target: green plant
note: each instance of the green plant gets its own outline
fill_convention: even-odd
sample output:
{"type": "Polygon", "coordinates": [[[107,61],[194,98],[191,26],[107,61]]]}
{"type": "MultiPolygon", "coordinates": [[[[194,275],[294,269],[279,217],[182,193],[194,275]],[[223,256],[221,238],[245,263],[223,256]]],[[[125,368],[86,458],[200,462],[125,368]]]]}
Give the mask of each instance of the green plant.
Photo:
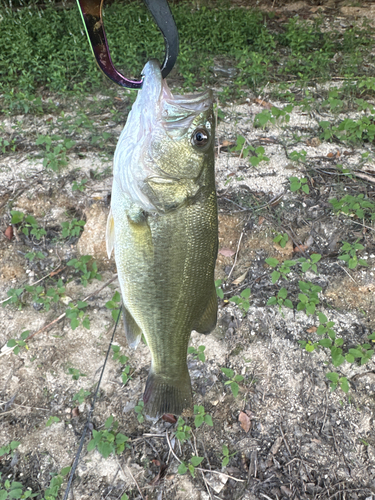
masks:
{"type": "Polygon", "coordinates": [[[300,179],[296,177],[291,177],[289,178],[290,184],[290,190],[293,192],[297,192],[300,188],[305,194],[309,194],[309,187],[307,183],[308,182],[306,178],[304,178],[304,177],[300,179]]]}
{"type": "Polygon", "coordinates": [[[66,467],[62,469],[60,473],[55,475],[51,480],[49,487],[45,490],[44,495],[44,500],[56,500],[58,496],[59,492],[64,480],[64,477],[70,473],[71,467],[66,467]]]}
{"type": "Polygon", "coordinates": [[[16,143],[14,139],[13,139],[9,142],[8,140],[0,138],[0,149],[3,154],[4,154],[9,151],[10,151],[14,152],[16,148],[16,143]]]}
{"type": "Polygon", "coordinates": [[[57,288],[50,288],[46,292],[44,286],[29,285],[25,285],[25,290],[32,295],[31,299],[33,303],[40,304],[44,306],[45,311],[49,311],[52,303],[57,303],[60,299],[65,293],[65,288],[61,279],[59,279],[57,284],[57,288]]]}
{"type": "Polygon", "coordinates": [[[14,339],[10,339],[7,343],[7,347],[14,347],[13,352],[14,354],[18,355],[22,347],[25,347],[26,350],[28,350],[28,345],[26,344],[26,340],[30,332],[31,331],[26,331],[22,332],[21,337],[19,340],[14,339]]]}
{"type": "Polygon", "coordinates": [[[119,454],[123,452],[125,448],[130,448],[130,445],[128,444],[129,438],[125,435],[117,431],[119,423],[115,421],[113,416],[110,416],[106,421],[104,425],[105,429],[101,431],[93,430],[93,437],[88,444],[87,449],[89,451],[97,448],[99,452],[104,458],[108,458],[111,453],[115,454],[119,454]]]}
{"type": "Polygon", "coordinates": [[[76,181],[73,182],[72,187],[72,191],[78,191],[83,192],[86,188],[87,187],[86,184],[88,181],[88,179],[82,179],[79,183],[76,181]]]}
{"type": "Polygon", "coordinates": [[[310,269],[317,274],[318,274],[317,267],[317,262],[319,262],[321,258],[321,254],[312,254],[310,258],[306,258],[302,257],[298,259],[298,262],[302,264],[301,269],[303,273],[307,272],[310,269]]]}
{"type": "Polygon", "coordinates": [[[267,264],[274,268],[278,268],[272,272],[271,277],[272,283],[274,284],[278,281],[281,276],[285,279],[287,279],[287,273],[288,275],[291,271],[291,267],[295,265],[297,261],[291,260],[285,260],[284,262],[280,263],[279,262],[276,258],[268,258],[264,260],[267,264]]]}
{"type": "Polygon", "coordinates": [[[345,261],[348,265],[349,269],[353,269],[357,267],[357,265],[368,266],[366,260],[357,257],[357,252],[363,250],[364,246],[358,243],[359,239],[357,239],[354,243],[350,244],[349,242],[343,242],[343,245],[340,250],[341,252],[337,259],[345,261]]]}
{"type": "Polygon", "coordinates": [[[29,237],[30,235],[35,236],[36,239],[39,240],[45,235],[47,234],[44,228],[39,227],[37,221],[33,216],[29,215],[26,216],[23,212],[11,210],[11,216],[12,214],[11,223],[13,224],[17,224],[22,222],[22,233],[29,237]]]}
{"type": "Polygon", "coordinates": [[[200,405],[194,405],[194,413],[195,417],[194,424],[197,428],[201,426],[204,423],[212,427],[213,425],[212,417],[208,414],[205,411],[204,406],[200,405]]]}
{"type": "Polygon", "coordinates": [[[126,364],[129,358],[126,356],[121,354],[120,350],[121,350],[120,346],[116,345],[112,345],[111,347],[113,351],[113,360],[118,361],[125,366],[122,373],[122,381],[124,385],[131,379],[130,372],[131,366],[126,364]]]}
{"type": "Polygon", "coordinates": [[[287,298],[287,291],[285,287],[281,288],[277,294],[277,296],[271,297],[268,299],[267,304],[268,306],[277,305],[278,305],[279,310],[281,313],[281,310],[282,306],[289,307],[287,308],[293,309],[293,305],[291,301],[287,298]]]}
{"type": "Polygon", "coordinates": [[[75,368],[68,368],[68,374],[72,375],[72,379],[74,380],[78,380],[82,375],[83,377],[88,376],[85,374],[80,372],[80,370],[75,368]]]}
{"type": "Polygon", "coordinates": [[[320,303],[319,302],[318,294],[323,290],[319,285],[315,285],[310,282],[305,282],[299,281],[299,287],[302,293],[298,294],[299,303],[297,305],[297,310],[305,310],[307,315],[315,314],[316,305],[320,303]]]}
{"type": "Polygon", "coordinates": [[[14,453],[14,452],[21,443],[17,441],[11,441],[9,444],[5,445],[0,448],[0,457],[2,457],[5,455],[11,454],[13,457],[14,453]]]}
{"type": "MultiPolygon", "coordinates": [[[[305,163],[306,161],[307,152],[304,150],[299,151],[301,152],[294,151],[289,154],[289,158],[293,161],[305,163]]],[[[293,178],[290,178],[291,182],[291,187],[289,188],[293,191],[294,191],[298,190],[301,186],[300,186],[295,189],[292,189],[292,179],[299,179],[295,177],[291,177],[293,178]]],[[[309,186],[305,185],[305,188],[307,188],[307,191],[302,187],[302,190],[308,194],[308,187],[309,186]]],[[[293,187],[295,187],[295,181],[293,181],[293,187]]],[[[301,185],[302,185],[302,178],[301,180],[301,185]]]]}
{"type": "Polygon", "coordinates": [[[250,288],[246,288],[241,292],[240,296],[237,295],[230,298],[229,301],[234,302],[239,308],[242,312],[244,316],[245,316],[250,306],[249,298],[251,294],[251,292],[250,288]]]}
{"type": "Polygon", "coordinates": [[[337,387],[338,386],[344,391],[342,392],[348,393],[349,389],[349,384],[347,378],[343,376],[339,377],[341,376],[337,373],[335,372],[330,372],[326,374],[326,377],[330,380],[331,384],[330,385],[331,391],[334,391],[337,387]]]}
{"type": "Polygon", "coordinates": [[[364,197],[364,194],[360,194],[356,196],[353,196],[348,194],[343,197],[339,200],[335,198],[329,200],[335,213],[343,213],[347,215],[355,215],[361,219],[368,218],[375,221],[375,203],[364,197]]]}
{"type": "Polygon", "coordinates": [[[73,396],[72,401],[77,401],[80,406],[85,400],[91,394],[90,391],[87,391],[82,388],[81,388],[78,393],[77,393],[73,396]]]}
{"type": "Polygon", "coordinates": [[[61,223],[62,231],[62,237],[65,238],[79,237],[80,234],[83,229],[83,228],[86,223],[85,221],[81,220],[79,220],[79,221],[75,218],[70,221],[63,222],[61,223]]]}
{"type": "Polygon", "coordinates": [[[223,367],[220,367],[221,370],[229,380],[224,382],[224,385],[230,385],[232,392],[235,397],[238,395],[239,391],[239,387],[238,382],[240,382],[244,380],[244,376],[237,374],[235,375],[234,371],[231,369],[223,367]]]}
{"type": "Polygon", "coordinates": [[[204,352],[206,347],[202,345],[197,348],[196,348],[192,346],[188,347],[188,354],[192,354],[194,359],[199,359],[201,362],[205,362],[206,358],[204,352]]]}
{"type": "Polygon", "coordinates": [[[185,474],[188,470],[193,478],[195,477],[195,468],[199,466],[204,459],[204,457],[192,456],[189,461],[189,463],[183,462],[181,462],[178,468],[178,473],[181,475],[185,474]]]}
{"type": "Polygon", "coordinates": [[[55,416],[50,416],[47,421],[45,425],[47,427],[51,426],[54,423],[60,422],[60,418],[59,418],[55,416]]]}
{"type": "Polygon", "coordinates": [[[191,427],[187,425],[186,424],[185,420],[181,417],[179,417],[176,426],[175,437],[181,442],[179,443],[183,443],[186,441],[191,439],[191,427]]]}
{"type": "Polygon", "coordinates": [[[275,243],[280,245],[282,247],[280,248],[285,248],[286,245],[289,239],[288,234],[286,233],[282,234],[280,233],[279,232],[273,240],[275,243]]]}
{"type": "Polygon", "coordinates": [[[116,291],[111,300],[107,302],[106,302],[105,306],[106,308],[111,310],[112,317],[114,321],[117,321],[119,313],[120,313],[120,305],[121,297],[120,292],[116,291]]]}
{"type": "Polygon", "coordinates": [[[10,304],[16,306],[20,311],[22,308],[22,303],[21,298],[20,298],[25,290],[24,288],[20,288],[16,289],[14,288],[10,288],[12,289],[8,290],[7,294],[9,298],[2,303],[3,307],[10,304]]]}
{"type": "Polygon", "coordinates": [[[90,321],[88,316],[86,313],[86,309],[89,303],[82,301],[78,301],[76,305],[71,302],[66,310],[66,316],[70,321],[70,325],[73,331],[81,324],[85,329],[90,329],[90,321]]]}
{"type": "Polygon", "coordinates": [[[250,162],[252,166],[256,166],[262,161],[269,161],[269,158],[265,154],[265,149],[261,146],[255,148],[249,144],[245,147],[246,140],[244,136],[238,135],[236,142],[236,146],[232,147],[230,151],[239,152],[241,157],[246,158],[251,154],[250,158],[250,162]]]}
{"type": "Polygon", "coordinates": [[[35,251],[30,251],[25,254],[25,258],[26,258],[31,261],[35,260],[33,259],[36,258],[41,259],[41,260],[45,258],[44,254],[40,251],[34,252],[35,251]]]}
{"type": "Polygon", "coordinates": [[[143,423],[144,421],[144,417],[143,413],[144,407],[144,403],[141,399],[138,403],[138,405],[136,405],[134,409],[137,415],[137,419],[139,423],[143,423]]]}
{"type": "MultiPolygon", "coordinates": [[[[14,481],[10,482],[7,478],[3,485],[0,485],[0,500],[23,499],[36,497],[39,493],[32,493],[30,489],[23,490],[24,486],[19,482],[14,481]]],[[[1,479],[1,473],[0,476],[1,479]]]]}
{"type": "Polygon", "coordinates": [[[97,271],[97,266],[96,261],[93,260],[92,256],[86,255],[81,257],[78,259],[74,258],[67,262],[67,266],[70,266],[74,268],[76,272],[82,273],[80,277],[82,285],[86,287],[89,281],[93,279],[97,279],[101,282],[102,277],[97,271]],[[87,265],[92,259],[93,261],[91,265],[91,270],[88,269],[87,265]]]}
{"type": "Polygon", "coordinates": [[[235,455],[238,452],[235,452],[231,454],[229,454],[229,450],[227,446],[228,445],[223,445],[222,450],[223,457],[222,460],[222,466],[223,468],[227,466],[231,457],[235,455]]]}
{"type": "Polygon", "coordinates": [[[223,283],[221,279],[217,279],[219,280],[215,280],[215,286],[217,295],[220,299],[224,299],[224,293],[221,287],[222,283],[223,283]]]}
{"type": "Polygon", "coordinates": [[[66,155],[67,150],[72,148],[75,144],[75,141],[65,138],[60,142],[56,141],[61,141],[61,137],[55,135],[51,136],[45,135],[39,135],[36,141],[36,145],[45,145],[45,156],[43,162],[43,166],[47,168],[51,168],[53,171],[57,172],[68,163],[66,155]]]}

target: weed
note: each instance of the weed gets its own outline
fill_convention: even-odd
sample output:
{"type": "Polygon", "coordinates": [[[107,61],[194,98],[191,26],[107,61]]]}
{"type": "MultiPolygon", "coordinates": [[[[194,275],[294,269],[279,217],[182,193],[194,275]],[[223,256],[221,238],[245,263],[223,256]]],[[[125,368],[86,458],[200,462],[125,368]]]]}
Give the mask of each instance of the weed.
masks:
{"type": "Polygon", "coordinates": [[[69,307],[66,310],[66,316],[70,321],[70,325],[73,331],[81,324],[85,328],[89,330],[90,328],[90,322],[89,318],[87,314],[85,314],[87,306],[88,306],[87,302],[78,301],[76,306],[74,303],[69,303],[69,307]]]}
{"type": "Polygon", "coordinates": [[[117,431],[119,423],[116,420],[114,423],[114,417],[110,416],[106,421],[104,425],[105,429],[101,431],[93,430],[93,437],[88,444],[87,449],[89,451],[97,448],[99,452],[104,458],[108,458],[111,453],[115,455],[123,452],[125,448],[130,448],[128,442],[129,438],[125,435],[117,431]]]}
{"type": "Polygon", "coordinates": [[[35,304],[42,304],[45,310],[45,311],[49,311],[52,303],[57,303],[60,299],[65,293],[65,288],[61,279],[59,279],[57,284],[57,288],[50,288],[46,292],[43,286],[29,285],[25,285],[25,290],[32,295],[32,302],[35,304]]]}
{"type": "Polygon", "coordinates": [[[302,293],[298,294],[299,303],[297,305],[297,311],[305,310],[307,315],[311,315],[315,313],[316,306],[319,302],[318,294],[323,290],[319,285],[315,285],[311,282],[307,282],[299,281],[299,287],[302,293]]]}
{"type": "Polygon", "coordinates": [[[27,350],[28,350],[28,346],[26,343],[26,339],[28,336],[30,332],[29,331],[25,331],[21,334],[21,338],[18,340],[14,339],[10,339],[7,343],[7,347],[14,347],[13,352],[14,354],[18,355],[20,351],[23,347],[27,350]]]}
{"type": "Polygon", "coordinates": [[[3,154],[4,154],[10,151],[14,152],[16,148],[16,144],[14,139],[13,139],[9,142],[8,140],[0,138],[0,149],[3,154]]]}
{"type": "Polygon", "coordinates": [[[55,475],[51,480],[49,487],[45,490],[44,495],[44,500],[56,500],[57,498],[65,476],[69,474],[71,467],[66,467],[61,470],[60,474],[55,475]]]}
{"type": "Polygon", "coordinates": [[[85,390],[82,388],[81,387],[80,391],[73,396],[72,401],[77,401],[77,402],[80,406],[91,393],[90,392],[85,390]]]}
{"type": "Polygon", "coordinates": [[[274,268],[278,268],[272,272],[271,277],[272,283],[274,284],[278,281],[281,276],[285,279],[287,279],[287,275],[291,272],[291,267],[295,265],[297,261],[291,260],[285,260],[284,262],[280,263],[279,262],[276,258],[268,258],[264,260],[267,264],[274,268]]]}
{"type": "Polygon", "coordinates": [[[306,258],[302,257],[298,259],[298,262],[302,264],[301,269],[303,273],[307,272],[310,269],[317,274],[318,274],[317,267],[317,262],[319,262],[321,258],[321,254],[312,254],[310,258],[306,258]]]}
{"type": "Polygon", "coordinates": [[[194,412],[195,418],[194,423],[197,428],[201,426],[204,423],[212,427],[213,425],[212,417],[208,414],[205,411],[204,406],[200,405],[194,405],[194,412]]]}
{"type": "MultiPolygon", "coordinates": [[[[7,478],[1,488],[0,484],[0,500],[21,499],[31,498],[36,497],[39,493],[32,493],[30,489],[23,490],[24,486],[19,482],[14,481],[10,482],[7,478]]],[[[1,479],[1,473],[0,476],[1,479]]]]}
{"type": "Polygon", "coordinates": [[[73,141],[67,138],[63,138],[63,142],[56,142],[62,139],[58,136],[48,136],[39,135],[36,142],[36,145],[45,145],[45,156],[43,162],[43,166],[46,168],[50,168],[54,171],[57,172],[68,163],[66,155],[67,150],[71,148],[75,145],[75,141],[73,141]]]}
{"type": "Polygon", "coordinates": [[[273,240],[275,243],[280,245],[282,247],[280,248],[285,248],[286,245],[289,239],[288,234],[286,233],[282,234],[280,233],[279,232],[273,240]]]}
{"type": "Polygon", "coordinates": [[[353,269],[357,267],[357,265],[368,266],[366,260],[358,258],[356,254],[360,251],[364,249],[363,245],[358,243],[359,239],[357,239],[354,243],[350,244],[349,242],[342,242],[344,243],[340,250],[341,252],[337,259],[345,261],[348,265],[349,269],[353,269]]]}
{"type": "Polygon", "coordinates": [[[234,302],[239,308],[242,312],[244,316],[245,316],[250,306],[249,298],[251,294],[251,290],[250,288],[246,288],[241,292],[240,296],[237,295],[230,298],[229,301],[234,302]]]}
{"type": "Polygon", "coordinates": [[[356,196],[348,195],[343,196],[339,201],[335,198],[329,200],[335,213],[343,213],[350,216],[354,215],[361,219],[368,218],[375,221],[375,203],[364,197],[364,194],[360,194],[356,196]]]}
{"type": "Polygon", "coordinates": [[[44,228],[39,227],[37,222],[35,218],[30,215],[26,215],[22,212],[16,211],[11,211],[12,218],[11,221],[12,224],[17,224],[22,222],[22,233],[29,237],[29,235],[33,235],[39,241],[43,236],[47,234],[44,228]]]}
{"type": "Polygon", "coordinates": [[[223,445],[222,450],[222,456],[223,454],[222,462],[222,466],[223,468],[227,466],[231,457],[232,457],[238,452],[235,452],[231,454],[229,454],[229,450],[227,446],[228,445],[223,445]]]}
{"type": "Polygon", "coordinates": [[[141,399],[138,403],[138,405],[136,405],[134,409],[137,415],[137,419],[139,423],[143,423],[144,421],[144,417],[143,413],[144,409],[144,403],[141,399]]]}
{"type": "Polygon", "coordinates": [[[68,374],[72,375],[72,379],[74,380],[78,380],[81,376],[86,377],[87,375],[83,373],[81,373],[79,369],[73,368],[69,368],[68,370],[68,374]]]}
{"type": "MultiPolygon", "coordinates": [[[[305,163],[306,161],[307,152],[304,150],[299,151],[301,152],[294,151],[289,154],[289,156],[290,160],[295,161],[299,163],[305,163]]],[[[292,189],[292,182],[291,184],[291,190],[293,191],[298,190],[300,186],[296,189],[292,189]]],[[[303,191],[307,193],[308,195],[308,191],[306,191],[302,186],[303,191]]],[[[290,180],[294,179],[298,179],[299,178],[291,177],[290,180]]],[[[293,183],[293,187],[295,187],[295,180],[293,183]]]]}
{"type": "Polygon", "coordinates": [[[126,356],[121,354],[121,347],[117,345],[112,345],[111,348],[113,352],[113,356],[112,358],[114,361],[118,361],[122,364],[126,364],[129,358],[126,356]]]}
{"type": "Polygon", "coordinates": [[[186,424],[185,420],[181,417],[179,417],[176,425],[175,438],[179,440],[181,444],[185,442],[186,441],[191,439],[191,427],[187,425],[186,424]]]}
{"type": "Polygon", "coordinates": [[[181,475],[185,474],[188,470],[193,478],[195,477],[195,468],[199,466],[204,459],[204,457],[192,456],[189,461],[189,463],[183,462],[182,461],[178,468],[178,473],[181,475]]]}
{"type": "Polygon", "coordinates": [[[215,286],[217,295],[220,299],[224,299],[224,293],[221,287],[222,283],[223,283],[221,279],[217,279],[219,280],[215,280],[215,286]]]}
{"type": "Polygon", "coordinates": [[[24,288],[14,289],[16,288],[10,288],[12,289],[8,290],[7,294],[9,298],[2,303],[3,307],[10,304],[16,306],[18,310],[22,310],[22,302],[20,297],[21,297],[25,290],[24,288]]]}
{"type": "Polygon", "coordinates": [[[45,258],[45,256],[41,251],[33,252],[35,251],[31,251],[27,253],[24,255],[26,256],[24,257],[33,262],[34,258],[42,259],[41,260],[45,258]]]}
{"type": "Polygon", "coordinates": [[[121,297],[120,292],[116,291],[111,300],[107,302],[106,302],[105,306],[106,308],[111,310],[112,317],[114,321],[117,321],[119,313],[120,313],[120,305],[121,297]]]}
{"type": "Polygon", "coordinates": [[[0,448],[0,457],[2,457],[5,455],[11,454],[12,458],[13,457],[14,453],[17,448],[21,443],[17,441],[11,441],[9,444],[5,445],[0,448]]]}
{"type": "Polygon", "coordinates": [[[245,148],[246,139],[242,136],[237,136],[236,145],[230,151],[240,152],[240,157],[246,158],[251,155],[249,160],[252,166],[256,166],[262,161],[269,161],[269,158],[265,154],[265,149],[261,146],[255,148],[248,144],[245,148]]]}
{"type": "Polygon", "coordinates": [[[82,273],[80,277],[81,282],[84,287],[86,287],[89,281],[93,279],[97,279],[101,282],[101,275],[97,271],[97,266],[96,261],[93,260],[92,256],[86,255],[81,257],[78,259],[74,258],[67,262],[67,266],[73,267],[76,271],[82,273]],[[91,270],[88,270],[87,265],[92,259],[93,261],[91,265],[91,270]]]}
{"type": "Polygon", "coordinates": [[[330,385],[331,391],[334,391],[337,387],[338,386],[344,391],[342,392],[348,393],[349,389],[349,384],[347,378],[343,376],[340,377],[338,373],[334,372],[330,372],[326,374],[326,377],[330,380],[331,384],[330,385]]]}
{"type": "Polygon", "coordinates": [[[244,380],[244,376],[237,374],[236,376],[232,369],[221,367],[221,370],[229,380],[224,382],[224,385],[230,385],[232,392],[235,397],[237,396],[239,391],[239,387],[238,382],[240,382],[244,380]]]}
{"type": "Polygon", "coordinates": [[[286,288],[282,287],[278,292],[276,298],[275,296],[268,299],[267,304],[268,306],[277,305],[278,305],[279,311],[280,313],[281,311],[282,306],[284,306],[293,309],[293,305],[291,301],[287,298],[287,292],[286,288]]]}
{"type": "Polygon", "coordinates": [[[289,178],[290,184],[290,189],[293,193],[301,189],[305,194],[309,194],[309,187],[307,183],[308,182],[306,178],[302,178],[300,179],[296,177],[291,177],[289,178]]]}
{"type": "Polygon", "coordinates": [[[196,348],[192,346],[188,347],[188,354],[192,354],[193,358],[195,359],[199,359],[201,362],[205,362],[206,358],[204,352],[206,347],[202,345],[197,348],[196,348]]]}
{"type": "Polygon", "coordinates": [[[79,183],[76,181],[73,182],[72,187],[72,191],[78,191],[83,192],[86,188],[87,187],[86,184],[88,181],[88,179],[82,179],[79,183]]]}
{"type": "Polygon", "coordinates": [[[81,220],[79,220],[79,221],[75,218],[70,221],[64,222],[61,223],[62,231],[62,237],[65,238],[79,237],[80,234],[83,229],[83,228],[86,223],[85,221],[81,220]]]}
{"type": "Polygon", "coordinates": [[[54,423],[60,422],[60,418],[59,418],[55,416],[50,416],[47,421],[45,425],[47,427],[51,426],[54,423]]]}

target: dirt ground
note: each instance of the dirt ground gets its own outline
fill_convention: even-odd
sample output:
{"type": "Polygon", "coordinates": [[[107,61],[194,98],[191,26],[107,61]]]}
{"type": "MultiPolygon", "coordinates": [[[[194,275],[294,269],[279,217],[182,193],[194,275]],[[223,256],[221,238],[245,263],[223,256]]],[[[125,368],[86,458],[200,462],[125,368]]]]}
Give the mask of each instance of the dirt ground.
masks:
{"type": "MultiPolygon", "coordinates": [[[[218,152],[216,161],[219,214],[219,252],[215,275],[222,280],[225,300],[220,300],[218,326],[208,337],[192,332],[191,346],[205,345],[206,362],[188,357],[195,403],[213,417],[213,427],[204,424],[196,430],[190,418],[194,438],[181,445],[174,437],[175,425],[164,421],[139,423],[134,408],[142,396],[150,362],[148,348],[142,344],[134,351],[127,346],[121,322],[114,341],[129,359],[131,379],[123,385],[121,364],[109,357],[93,416],[93,428],[100,431],[111,414],[119,423],[119,431],[130,438],[130,447],[120,454],[104,459],[97,450],[88,452],[84,446],[69,499],[118,499],[126,492],[130,499],[186,500],[329,499],[375,500],[375,358],[362,366],[345,363],[337,370],[349,380],[350,392],[331,391],[326,376],[329,358],[324,349],[310,353],[300,347],[299,340],[317,340],[314,330],[318,319],[299,310],[266,306],[267,300],[280,288],[272,284],[265,259],[272,256],[282,261],[300,256],[294,251],[298,245],[306,245],[306,256],[320,252],[319,273],[307,272],[304,278],[322,286],[319,309],[335,324],[335,330],[350,348],[364,343],[375,328],[375,251],[374,224],[334,215],[328,202],[337,186],[337,178],[332,176],[333,157],[371,179],[362,184],[360,175],[353,176],[352,186],[374,200],[375,163],[361,161],[361,153],[375,153],[373,143],[347,151],[344,146],[318,140],[317,118],[295,107],[287,128],[277,124],[254,129],[253,118],[270,101],[266,91],[261,97],[251,94],[241,103],[227,103],[217,129],[218,152]],[[252,144],[263,145],[270,160],[255,168],[227,148],[241,134],[252,144]],[[290,193],[288,177],[306,175],[298,164],[289,160],[287,152],[304,149],[310,161],[309,177],[310,195],[290,193]],[[360,254],[369,264],[350,271],[337,257],[340,242],[360,238],[366,249],[360,254]],[[187,461],[194,454],[205,458],[195,476],[177,474],[180,459],[187,461]],[[247,288],[251,288],[250,307],[246,316],[227,298],[247,288]],[[220,368],[230,368],[245,378],[235,399],[220,368]],[[287,232],[290,240],[284,249],[273,242],[276,232],[287,232]],[[223,444],[234,454],[227,467],[222,468],[223,444]],[[296,131],[306,134],[303,143],[293,143],[296,131]],[[245,430],[239,421],[240,414],[249,426],[245,430]]],[[[69,153],[69,164],[58,174],[44,168],[34,146],[36,133],[52,133],[59,117],[54,113],[42,116],[20,115],[2,118],[5,133],[12,134],[19,123],[32,139],[16,152],[0,155],[0,302],[6,301],[8,290],[41,281],[42,286],[51,287],[58,276],[65,284],[65,295],[47,311],[22,295],[22,308],[7,305],[0,308],[0,447],[15,439],[21,443],[14,454],[0,457],[2,480],[18,481],[41,496],[55,474],[73,463],[113,330],[111,311],[104,306],[119,288],[114,261],[106,258],[104,239],[111,187],[111,157],[87,146],[90,132],[81,129],[68,132],[77,143],[69,153]],[[10,240],[5,234],[10,221],[10,209],[33,215],[47,232],[40,241],[16,231],[10,240]],[[85,288],[66,263],[82,254],[95,257],[102,280],[93,279],[85,288]],[[64,312],[69,302],[87,298],[90,330],[80,326],[73,331],[66,317],[44,329],[64,312]],[[61,238],[61,224],[73,217],[87,221],[81,238],[61,238]],[[25,330],[35,334],[17,356],[6,345],[9,339],[18,339],[25,330]],[[81,388],[92,393],[81,405],[72,399],[81,388]],[[24,257],[28,251],[41,251],[45,258],[29,261],[24,257]],[[72,190],[72,185],[87,178],[86,190],[72,190]],[[82,375],[74,381],[70,369],[77,368],[82,375]],[[45,426],[50,416],[59,417],[51,426],[45,426]]],[[[123,124],[112,122],[110,112],[92,117],[103,130],[111,134],[109,148],[113,150],[129,109],[129,94],[119,90],[118,97],[124,109],[123,124]]],[[[296,304],[301,274],[295,269],[282,283],[296,304]]],[[[62,101],[60,107],[73,120],[76,114],[62,101]]],[[[341,11],[341,15],[361,16],[359,12],[341,11]]]]}

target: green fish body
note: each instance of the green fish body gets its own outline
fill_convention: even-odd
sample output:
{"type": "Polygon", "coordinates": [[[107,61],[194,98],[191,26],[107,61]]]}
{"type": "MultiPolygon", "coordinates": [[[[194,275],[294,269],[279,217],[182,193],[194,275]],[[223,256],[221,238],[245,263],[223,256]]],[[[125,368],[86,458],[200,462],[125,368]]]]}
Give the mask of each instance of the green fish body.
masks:
{"type": "Polygon", "coordinates": [[[145,413],[152,417],[170,413],[177,415],[192,406],[191,384],[186,360],[189,340],[193,329],[201,333],[209,333],[216,325],[217,301],[214,279],[214,268],[217,255],[218,239],[217,207],[214,170],[214,125],[211,92],[184,96],[173,96],[161,75],[158,63],[150,60],[144,68],[144,82],[117,145],[114,160],[114,174],[110,213],[107,226],[107,249],[109,257],[114,248],[123,301],[125,330],[129,345],[136,347],[143,333],[151,352],[152,363],[144,394],[145,413]]]}

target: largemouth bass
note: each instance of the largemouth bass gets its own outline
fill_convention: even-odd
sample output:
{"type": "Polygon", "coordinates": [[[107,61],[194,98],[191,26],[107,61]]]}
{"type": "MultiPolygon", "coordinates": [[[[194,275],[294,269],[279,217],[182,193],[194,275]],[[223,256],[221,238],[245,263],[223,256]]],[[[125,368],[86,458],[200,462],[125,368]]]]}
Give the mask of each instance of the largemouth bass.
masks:
{"type": "Polygon", "coordinates": [[[144,81],[118,142],[114,158],[114,173],[110,213],[107,226],[107,249],[109,257],[113,247],[123,299],[125,331],[129,346],[136,347],[143,333],[151,352],[152,362],[144,393],[145,413],[152,417],[170,413],[178,415],[192,406],[191,383],[186,361],[189,339],[193,329],[201,333],[209,333],[216,326],[217,310],[217,299],[214,281],[214,270],[218,244],[218,228],[214,168],[214,124],[211,92],[183,96],[172,95],[156,61],[149,61],[143,71],[144,81]]]}

